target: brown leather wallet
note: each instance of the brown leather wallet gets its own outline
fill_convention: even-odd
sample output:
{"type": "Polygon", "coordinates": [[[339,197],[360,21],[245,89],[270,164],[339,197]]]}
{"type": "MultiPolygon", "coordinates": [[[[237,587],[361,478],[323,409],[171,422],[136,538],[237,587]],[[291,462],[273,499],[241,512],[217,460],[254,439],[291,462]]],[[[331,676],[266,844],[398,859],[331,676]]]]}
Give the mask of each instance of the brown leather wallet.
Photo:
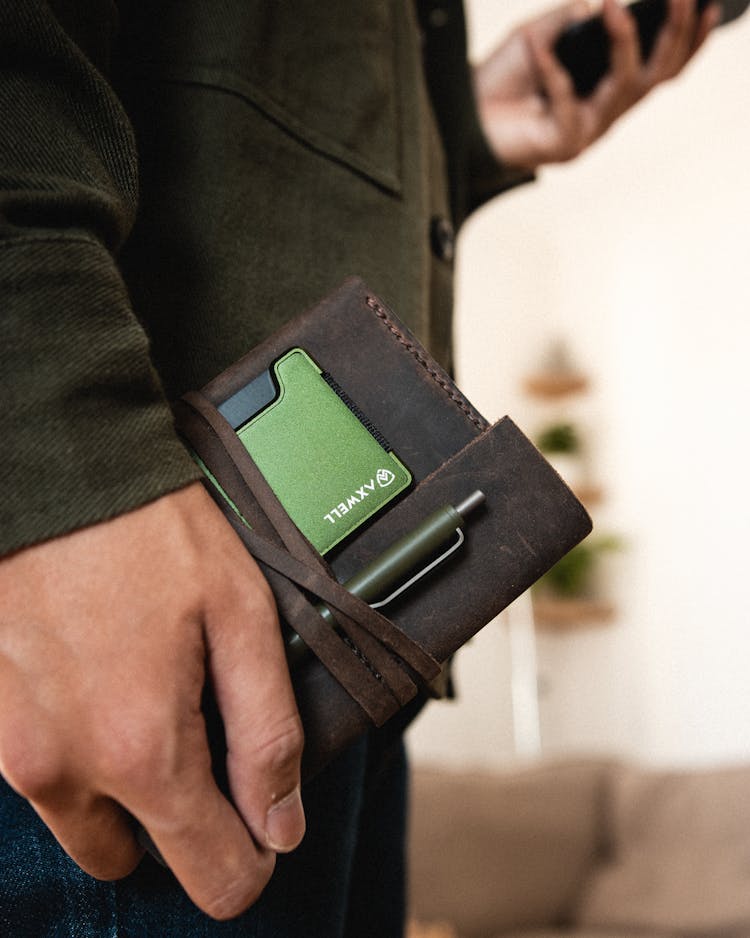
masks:
{"type": "Polygon", "coordinates": [[[199,391],[188,394],[174,405],[178,430],[233,503],[234,510],[209,482],[208,488],[270,582],[283,621],[301,636],[310,651],[291,672],[306,737],[302,774],[308,778],[371,725],[383,725],[434,679],[451,655],[539,577],[592,529],[589,517],[572,492],[508,417],[490,426],[403,324],[360,280],[350,279],[324,300],[289,323],[199,391]],[[413,475],[413,486],[324,560],[294,525],[219,407],[289,350],[301,346],[321,368],[334,375],[339,385],[385,436],[413,475]],[[457,503],[477,489],[486,499],[467,524],[465,543],[451,557],[387,606],[387,617],[340,586],[441,505],[457,503]],[[320,616],[321,601],[334,613],[336,628],[320,616]]]}

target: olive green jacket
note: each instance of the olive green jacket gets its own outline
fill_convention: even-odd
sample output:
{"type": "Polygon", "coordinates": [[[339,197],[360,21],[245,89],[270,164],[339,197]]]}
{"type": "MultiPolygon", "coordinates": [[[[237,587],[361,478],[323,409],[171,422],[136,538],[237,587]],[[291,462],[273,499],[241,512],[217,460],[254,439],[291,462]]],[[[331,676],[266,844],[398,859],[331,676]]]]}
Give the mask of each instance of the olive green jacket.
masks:
{"type": "Polygon", "coordinates": [[[460,3],[453,0],[411,3],[406,0],[149,0],[0,0],[0,328],[2,476],[0,554],[120,513],[190,482],[197,472],[173,430],[167,400],[203,384],[284,321],[355,273],[365,279],[444,362],[449,363],[452,231],[478,203],[520,179],[494,162],[481,136],[471,96],[460,3]]]}

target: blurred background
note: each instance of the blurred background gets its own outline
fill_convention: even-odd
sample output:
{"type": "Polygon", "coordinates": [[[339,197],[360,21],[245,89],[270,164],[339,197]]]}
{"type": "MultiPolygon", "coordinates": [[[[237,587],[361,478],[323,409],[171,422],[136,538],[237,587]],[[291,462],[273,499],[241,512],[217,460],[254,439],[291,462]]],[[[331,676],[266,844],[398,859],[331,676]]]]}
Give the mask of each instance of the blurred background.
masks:
{"type": "MultiPolygon", "coordinates": [[[[525,598],[481,634],[458,658],[459,703],[433,706],[410,735],[412,756],[417,762],[503,766],[516,755],[614,751],[655,763],[692,764],[750,758],[748,547],[750,512],[748,403],[750,399],[750,185],[747,172],[750,159],[749,15],[715,33],[683,74],[642,103],[588,153],[569,165],[544,169],[536,181],[497,199],[472,217],[460,236],[458,263],[458,379],[461,387],[489,420],[508,414],[537,442],[556,425],[573,429],[579,446],[572,484],[581,485],[598,537],[616,538],[619,546],[598,556],[596,598],[610,608],[603,617],[527,628],[533,611],[525,598]],[[560,347],[586,387],[557,396],[533,380],[559,368],[560,347]]],[[[468,0],[471,55],[478,59],[515,25],[547,6],[531,0],[468,0]]]]}
{"type": "MultiPolygon", "coordinates": [[[[589,152],[569,165],[545,169],[536,181],[495,200],[469,220],[458,243],[458,384],[490,420],[508,414],[548,453],[588,506],[596,526],[587,550],[534,596],[526,594],[462,650],[457,661],[458,702],[432,704],[409,732],[415,791],[412,891],[417,915],[435,929],[413,935],[651,935],[750,936],[750,615],[748,610],[749,444],[746,404],[750,401],[750,282],[746,255],[750,236],[750,81],[747,72],[750,14],[716,33],[681,77],[654,93],[589,152]]],[[[470,49],[477,60],[515,25],[548,6],[535,0],[468,0],[470,49]]]]}

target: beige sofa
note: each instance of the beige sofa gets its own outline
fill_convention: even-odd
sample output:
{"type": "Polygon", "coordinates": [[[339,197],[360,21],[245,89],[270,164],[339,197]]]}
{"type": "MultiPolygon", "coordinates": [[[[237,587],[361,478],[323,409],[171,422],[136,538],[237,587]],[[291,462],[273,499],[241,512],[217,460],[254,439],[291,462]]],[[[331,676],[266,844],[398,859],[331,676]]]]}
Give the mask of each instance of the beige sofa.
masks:
{"type": "Polygon", "coordinates": [[[671,772],[641,770],[612,761],[585,760],[542,764],[501,774],[457,774],[415,769],[412,782],[411,909],[416,920],[452,926],[459,938],[655,938],[750,938],[750,768],[671,772]]]}

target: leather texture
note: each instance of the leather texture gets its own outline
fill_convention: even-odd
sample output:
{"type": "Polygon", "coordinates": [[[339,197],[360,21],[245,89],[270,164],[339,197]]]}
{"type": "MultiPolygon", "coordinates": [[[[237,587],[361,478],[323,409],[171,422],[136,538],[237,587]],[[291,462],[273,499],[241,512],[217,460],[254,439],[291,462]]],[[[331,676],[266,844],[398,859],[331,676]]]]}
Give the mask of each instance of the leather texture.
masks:
{"type": "Polygon", "coordinates": [[[251,526],[251,530],[217,492],[213,491],[227,518],[268,577],[283,619],[299,633],[312,651],[293,671],[293,680],[306,735],[303,773],[308,778],[372,724],[382,725],[427,686],[450,656],[591,530],[590,518],[567,486],[508,417],[490,426],[400,321],[360,281],[353,278],[319,304],[292,321],[201,390],[185,395],[174,408],[178,429],[251,526]],[[331,374],[389,440],[414,477],[414,487],[324,562],[294,526],[217,407],[292,347],[302,347],[331,374]],[[387,607],[387,618],[339,586],[442,505],[458,503],[479,488],[487,500],[466,522],[466,541],[452,557],[387,607]],[[341,630],[333,630],[313,608],[320,599],[333,610],[341,630]]]}

